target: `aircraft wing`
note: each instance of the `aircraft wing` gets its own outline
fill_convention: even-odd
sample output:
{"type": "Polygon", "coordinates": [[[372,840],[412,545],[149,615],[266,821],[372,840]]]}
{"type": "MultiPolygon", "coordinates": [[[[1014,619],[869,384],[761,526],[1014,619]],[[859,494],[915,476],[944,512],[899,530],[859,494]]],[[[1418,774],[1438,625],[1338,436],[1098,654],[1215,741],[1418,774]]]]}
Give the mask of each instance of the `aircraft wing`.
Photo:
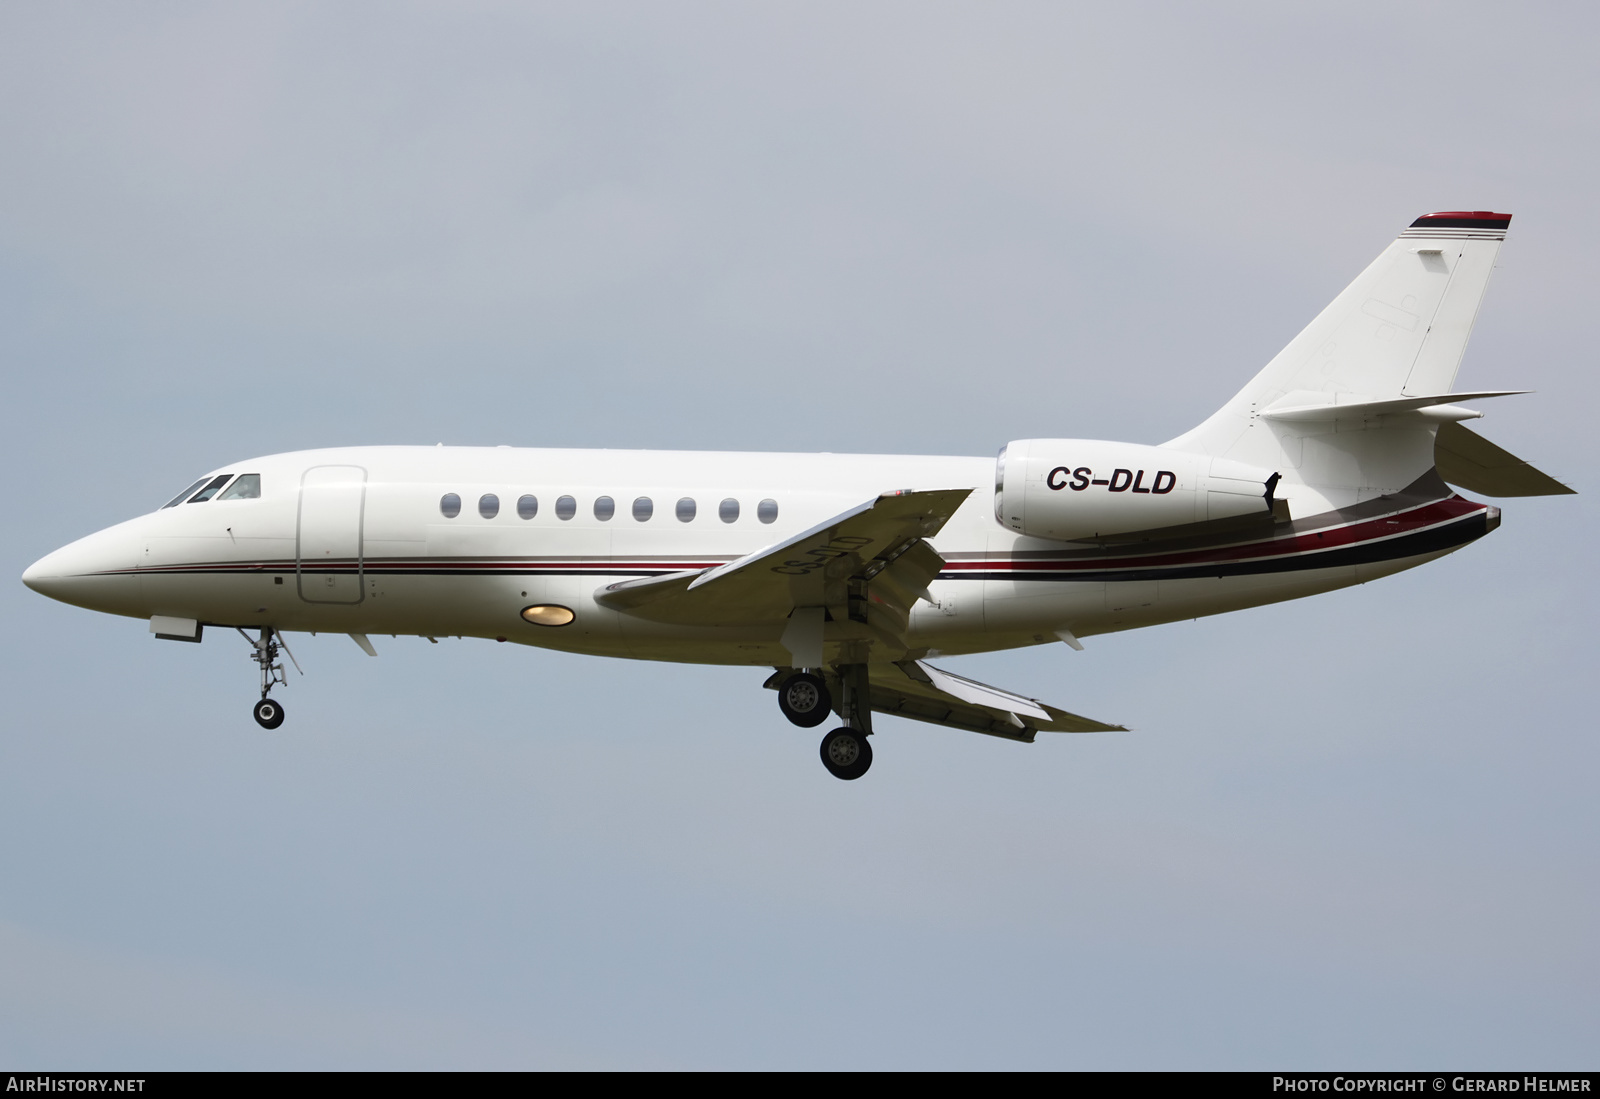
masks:
{"type": "MultiPolygon", "coordinates": [[[[871,702],[873,711],[1024,742],[1033,742],[1036,732],[1100,732],[1127,731],[1123,726],[1104,723],[940,669],[922,660],[906,660],[895,663],[879,663],[870,665],[871,702]]],[[[788,672],[775,673],[764,685],[777,690],[788,672]]],[[[830,689],[838,691],[838,684],[830,682],[830,689]]]]}
{"type": "Polygon", "coordinates": [[[784,622],[799,608],[815,609],[818,644],[824,608],[835,622],[854,620],[895,638],[905,630],[912,606],[945,564],[924,539],[936,535],[973,489],[887,492],[790,538],[717,567],[620,582],[599,590],[595,601],[634,616],[665,623],[712,626],[784,622]]]}

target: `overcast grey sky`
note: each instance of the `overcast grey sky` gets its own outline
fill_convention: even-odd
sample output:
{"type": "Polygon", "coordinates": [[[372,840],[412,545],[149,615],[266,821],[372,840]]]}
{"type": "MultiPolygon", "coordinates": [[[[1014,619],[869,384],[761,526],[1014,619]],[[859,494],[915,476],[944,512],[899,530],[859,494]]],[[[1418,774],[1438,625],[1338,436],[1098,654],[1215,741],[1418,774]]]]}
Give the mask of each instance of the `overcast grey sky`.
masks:
{"type": "Polygon", "coordinates": [[[376,661],[340,637],[292,639],[306,673],[284,691],[289,724],[265,735],[248,718],[255,676],[242,642],[158,643],[140,622],[99,616],[0,585],[0,1063],[33,1067],[1593,1068],[1600,1023],[1596,798],[1593,430],[1600,85],[1593,6],[1354,3],[1332,4],[11,4],[0,8],[0,354],[6,385],[4,561],[12,577],[57,545],[157,505],[208,468],[256,454],[343,443],[435,443],[991,454],[1013,437],[1086,436],[1161,442],[1218,407],[1419,212],[1487,207],[1516,215],[1458,384],[1465,389],[1530,388],[1474,426],[1585,495],[1507,503],[1499,532],[1425,569],[1305,602],[954,664],[960,671],[1138,731],[1014,744],[885,719],[868,779],[839,784],[816,764],[816,736],[785,723],[756,671],[609,662],[486,643],[379,639],[376,661]]]}

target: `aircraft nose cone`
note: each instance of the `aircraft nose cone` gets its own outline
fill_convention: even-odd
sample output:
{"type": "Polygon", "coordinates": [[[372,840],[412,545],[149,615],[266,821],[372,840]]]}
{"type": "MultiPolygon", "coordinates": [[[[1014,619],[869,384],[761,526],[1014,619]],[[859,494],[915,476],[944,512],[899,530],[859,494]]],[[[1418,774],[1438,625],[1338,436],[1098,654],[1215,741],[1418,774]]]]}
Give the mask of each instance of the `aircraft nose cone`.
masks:
{"type": "Polygon", "coordinates": [[[48,596],[54,596],[65,578],[61,551],[58,550],[36,561],[25,570],[21,578],[24,584],[32,590],[48,596]]]}
{"type": "Polygon", "coordinates": [[[45,596],[71,604],[122,613],[121,606],[135,591],[138,581],[127,573],[138,561],[138,542],[132,524],[120,524],[62,547],[36,561],[23,572],[21,579],[28,588],[45,596]]]}
{"type": "Polygon", "coordinates": [[[46,578],[48,574],[47,563],[48,557],[39,560],[28,567],[21,576],[22,581],[26,586],[35,591],[41,591],[40,585],[46,578]]]}

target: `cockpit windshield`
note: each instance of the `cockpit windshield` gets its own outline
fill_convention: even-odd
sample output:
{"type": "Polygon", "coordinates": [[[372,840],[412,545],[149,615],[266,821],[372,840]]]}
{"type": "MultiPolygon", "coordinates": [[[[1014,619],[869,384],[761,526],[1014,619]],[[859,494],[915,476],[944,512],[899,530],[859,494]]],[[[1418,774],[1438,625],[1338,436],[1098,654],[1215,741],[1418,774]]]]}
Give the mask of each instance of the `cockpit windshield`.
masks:
{"type": "Polygon", "coordinates": [[[253,473],[241,475],[235,479],[232,473],[224,473],[212,477],[199,479],[163,506],[161,510],[174,507],[186,501],[190,503],[203,503],[215,498],[221,500],[248,500],[259,499],[261,494],[261,475],[253,473]],[[217,496],[226,484],[228,489],[217,496]]]}
{"type": "Polygon", "coordinates": [[[180,493],[164,505],[162,509],[169,508],[176,506],[183,502],[199,489],[208,483],[209,478],[201,478],[180,493]]]}
{"type": "Polygon", "coordinates": [[[199,492],[189,499],[190,504],[207,502],[231,479],[232,474],[221,474],[214,478],[199,492]]]}
{"type": "Polygon", "coordinates": [[[217,499],[222,500],[258,499],[261,493],[260,480],[260,474],[245,474],[238,477],[217,499]]]}

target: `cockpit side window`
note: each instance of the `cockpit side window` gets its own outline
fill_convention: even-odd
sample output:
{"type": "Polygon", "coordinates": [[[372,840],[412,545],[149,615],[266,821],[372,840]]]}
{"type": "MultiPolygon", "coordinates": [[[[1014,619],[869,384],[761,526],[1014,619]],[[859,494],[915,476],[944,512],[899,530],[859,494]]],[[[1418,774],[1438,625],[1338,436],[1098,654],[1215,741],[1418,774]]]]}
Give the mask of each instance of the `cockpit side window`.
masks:
{"type": "Polygon", "coordinates": [[[189,503],[199,503],[209,501],[229,480],[233,476],[229,474],[221,474],[214,478],[199,492],[189,499],[189,503]]]}
{"type": "Polygon", "coordinates": [[[163,510],[167,508],[173,507],[183,502],[200,488],[207,483],[208,478],[201,478],[180,493],[167,503],[162,506],[163,510]]]}
{"type": "Polygon", "coordinates": [[[258,499],[261,493],[260,480],[260,474],[246,474],[241,476],[218,497],[219,500],[229,500],[258,499]]]}

